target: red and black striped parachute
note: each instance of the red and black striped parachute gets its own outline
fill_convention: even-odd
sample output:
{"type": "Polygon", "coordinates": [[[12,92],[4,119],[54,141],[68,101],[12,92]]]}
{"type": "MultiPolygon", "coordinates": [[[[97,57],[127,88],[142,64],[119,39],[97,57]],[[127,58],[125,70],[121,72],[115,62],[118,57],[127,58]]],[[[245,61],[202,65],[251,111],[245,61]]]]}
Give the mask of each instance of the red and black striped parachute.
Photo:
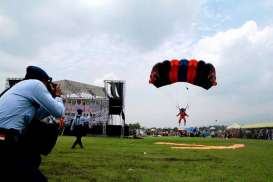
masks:
{"type": "Polygon", "coordinates": [[[170,60],[172,61],[166,60],[162,62],[161,62],[154,65],[151,72],[150,77],[149,83],[153,84],[157,88],[178,82],[185,82],[190,83],[194,85],[199,86],[203,88],[208,90],[209,89],[213,86],[217,86],[216,77],[216,71],[213,65],[209,63],[205,63],[204,61],[200,60],[200,61],[193,59],[188,60],[186,59],[177,60],[177,59],[170,60]]]}

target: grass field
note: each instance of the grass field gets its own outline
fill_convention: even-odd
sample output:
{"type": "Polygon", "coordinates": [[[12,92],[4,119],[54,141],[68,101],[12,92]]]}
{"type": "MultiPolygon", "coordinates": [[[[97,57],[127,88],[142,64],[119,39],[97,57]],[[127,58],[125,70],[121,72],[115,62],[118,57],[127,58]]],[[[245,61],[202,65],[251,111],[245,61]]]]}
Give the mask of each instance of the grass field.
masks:
{"type": "Polygon", "coordinates": [[[144,139],[127,139],[104,137],[85,137],[82,139],[85,149],[77,148],[73,150],[71,146],[74,141],[74,137],[59,137],[56,145],[51,154],[43,159],[41,167],[42,172],[48,177],[50,182],[57,181],[82,182],[86,181],[107,182],[170,182],[193,181],[239,181],[250,182],[255,181],[259,182],[268,181],[273,181],[273,141],[251,140],[230,139],[228,140],[221,139],[201,138],[163,137],[147,137],[144,139]],[[158,141],[185,143],[190,143],[212,145],[226,145],[238,143],[246,144],[245,148],[233,150],[184,150],[172,149],[166,145],[154,145],[158,141]]]}

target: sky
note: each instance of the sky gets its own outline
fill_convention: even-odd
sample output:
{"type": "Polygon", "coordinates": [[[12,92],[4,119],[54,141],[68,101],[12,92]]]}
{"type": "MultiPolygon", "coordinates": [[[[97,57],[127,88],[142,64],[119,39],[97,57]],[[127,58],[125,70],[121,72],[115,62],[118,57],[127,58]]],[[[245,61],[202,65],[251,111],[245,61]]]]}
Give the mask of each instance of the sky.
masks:
{"type": "Polygon", "coordinates": [[[124,80],[126,84],[125,91],[125,111],[127,124],[139,122],[143,127],[178,127],[177,105],[184,106],[189,105],[188,111],[189,116],[187,126],[204,126],[218,124],[226,125],[236,122],[242,124],[260,122],[268,122],[273,120],[273,47],[273,1],[269,0],[250,1],[246,0],[144,0],[46,0],[25,0],[21,2],[14,0],[0,0],[0,90],[5,89],[5,81],[7,77],[24,77],[27,65],[41,66],[55,80],[67,79],[100,86],[104,86],[103,80],[124,80]],[[217,86],[207,90],[185,83],[179,83],[160,88],[156,88],[148,83],[150,72],[154,63],[174,59],[193,58],[214,64],[217,76],[217,86]]]}

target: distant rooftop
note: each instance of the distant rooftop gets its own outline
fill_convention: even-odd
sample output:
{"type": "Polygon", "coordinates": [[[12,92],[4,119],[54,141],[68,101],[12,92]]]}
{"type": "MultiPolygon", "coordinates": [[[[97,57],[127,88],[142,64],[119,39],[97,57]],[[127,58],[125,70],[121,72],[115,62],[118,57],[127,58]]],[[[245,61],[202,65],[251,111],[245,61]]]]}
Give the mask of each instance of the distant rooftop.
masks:
{"type": "Polygon", "coordinates": [[[242,126],[241,128],[249,129],[262,128],[273,128],[273,122],[258,122],[260,123],[247,124],[242,126]]]}
{"type": "Polygon", "coordinates": [[[90,98],[97,97],[101,98],[105,98],[106,96],[104,87],[101,87],[93,85],[83,83],[69,80],[61,80],[57,81],[54,81],[54,83],[60,84],[61,89],[63,93],[64,97],[73,97],[90,98]]]}
{"type": "MultiPolygon", "coordinates": [[[[97,86],[89,84],[78,82],[70,80],[60,80],[58,81],[54,81],[54,83],[60,84],[61,89],[64,96],[65,97],[70,97],[77,98],[75,97],[86,98],[95,98],[93,97],[100,98],[106,98],[105,89],[104,87],[97,86]]],[[[24,78],[7,78],[6,81],[6,88],[8,88],[14,85],[23,79],[24,78]]]]}

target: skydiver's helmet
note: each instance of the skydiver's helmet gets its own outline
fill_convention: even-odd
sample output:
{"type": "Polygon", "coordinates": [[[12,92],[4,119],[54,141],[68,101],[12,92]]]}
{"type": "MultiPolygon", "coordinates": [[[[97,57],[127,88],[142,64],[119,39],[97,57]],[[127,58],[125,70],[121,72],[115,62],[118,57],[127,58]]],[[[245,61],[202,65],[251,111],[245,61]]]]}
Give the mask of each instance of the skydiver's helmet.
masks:
{"type": "Polygon", "coordinates": [[[180,108],[180,112],[185,112],[187,110],[184,108],[180,108]]]}

